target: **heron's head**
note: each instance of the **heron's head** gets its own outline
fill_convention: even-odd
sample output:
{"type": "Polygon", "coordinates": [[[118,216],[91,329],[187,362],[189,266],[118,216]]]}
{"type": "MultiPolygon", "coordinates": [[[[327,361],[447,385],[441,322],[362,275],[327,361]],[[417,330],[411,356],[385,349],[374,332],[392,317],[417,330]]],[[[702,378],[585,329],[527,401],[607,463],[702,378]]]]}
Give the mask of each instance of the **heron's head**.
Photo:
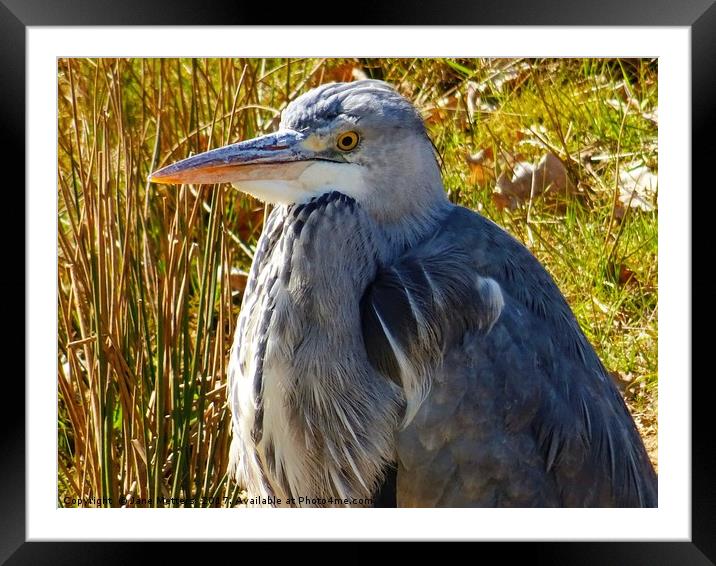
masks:
{"type": "Polygon", "coordinates": [[[293,101],[285,109],[277,132],[196,155],[162,168],[151,175],[151,180],[160,183],[230,183],[240,190],[264,201],[276,204],[302,203],[325,192],[338,191],[353,198],[380,221],[396,222],[411,216],[424,216],[426,208],[434,208],[447,203],[434,151],[419,114],[411,104],[386,83],[374,80],[363,81],[327,84],[311,90],[293,101]]]}

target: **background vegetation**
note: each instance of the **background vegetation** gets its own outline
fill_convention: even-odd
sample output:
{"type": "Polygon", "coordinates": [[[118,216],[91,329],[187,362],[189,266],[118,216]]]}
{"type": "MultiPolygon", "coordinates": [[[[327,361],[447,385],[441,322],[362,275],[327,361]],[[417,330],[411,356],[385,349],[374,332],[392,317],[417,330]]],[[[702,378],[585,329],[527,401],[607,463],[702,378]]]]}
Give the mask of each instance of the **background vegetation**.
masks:
{"type": "Polygon", "coordinates": [[[190,506],[220,505],[237,490],[226,478],[231,416],[225,403],[225,369],[245,277],[264,218],[264,205],[223,186],[162,187],[146,183],[150,171],[186,156],[275,129],[286,102],[319,83],[370,76],[390,81],[420,108],[442,158],[445,183],[452,200],[482,212],[522,240],[548,268],[569,301],[585,331],[623,392],[656,464],[657,350],[657,63],[651,60],[434,60],[386,59],[374,60],[108,59],[58,60],[58,505],[65,505],[65,498],[112,497],[112,505],[144,506],[146,498],[193,498],[190,506]]]}

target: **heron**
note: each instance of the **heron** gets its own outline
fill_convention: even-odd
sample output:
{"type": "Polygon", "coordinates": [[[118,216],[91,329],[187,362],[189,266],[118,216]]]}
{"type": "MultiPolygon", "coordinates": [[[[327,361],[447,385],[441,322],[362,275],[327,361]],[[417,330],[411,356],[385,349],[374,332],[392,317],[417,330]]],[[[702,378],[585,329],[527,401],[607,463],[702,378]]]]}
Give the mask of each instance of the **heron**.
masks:
{"type": "Polygon", "coordinates": [[[228,401],[232,414],[231,465],[237,481],[256,502],[284,506],[519,507],[656,507],[658,479],[626,404],[551,276],[526,247],[487,217],[448,201],[436,152],[418,110],[390,84],[375,80],[323,84],[294,99],[283,110],[277,132],[194,155],[153,172],[153,182],[176,184],[228,184],[273,206],[260,235],[246,286],[228,366],[228,401]]]}

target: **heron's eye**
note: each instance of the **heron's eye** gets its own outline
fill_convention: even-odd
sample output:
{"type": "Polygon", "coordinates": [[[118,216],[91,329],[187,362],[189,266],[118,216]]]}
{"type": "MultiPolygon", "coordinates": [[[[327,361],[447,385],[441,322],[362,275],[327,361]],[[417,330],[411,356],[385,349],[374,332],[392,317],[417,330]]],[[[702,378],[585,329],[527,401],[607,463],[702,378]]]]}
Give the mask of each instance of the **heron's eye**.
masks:
{"type": "Polygon", "coordinates": [[[351,151],[358,145],[360,138],[357,132],[352,131],[348,131],[339,135],[336,142],[337,148],[342,151],[351,151]]]}

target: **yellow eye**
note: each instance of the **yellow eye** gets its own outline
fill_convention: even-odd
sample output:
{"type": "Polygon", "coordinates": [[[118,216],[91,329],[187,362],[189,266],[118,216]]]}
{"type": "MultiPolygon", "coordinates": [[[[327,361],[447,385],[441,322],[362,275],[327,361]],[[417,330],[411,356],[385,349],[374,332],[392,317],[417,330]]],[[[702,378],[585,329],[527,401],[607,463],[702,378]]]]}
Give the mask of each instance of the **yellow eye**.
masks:
{"type": "Polygon", "coordinates": [[[348,131],[343,133],[339,135],[336,141],[337,148],[342,151],[349,151],[354,149],[358,145],[360,138],[357,132],[352,131],[348,131]]]}

